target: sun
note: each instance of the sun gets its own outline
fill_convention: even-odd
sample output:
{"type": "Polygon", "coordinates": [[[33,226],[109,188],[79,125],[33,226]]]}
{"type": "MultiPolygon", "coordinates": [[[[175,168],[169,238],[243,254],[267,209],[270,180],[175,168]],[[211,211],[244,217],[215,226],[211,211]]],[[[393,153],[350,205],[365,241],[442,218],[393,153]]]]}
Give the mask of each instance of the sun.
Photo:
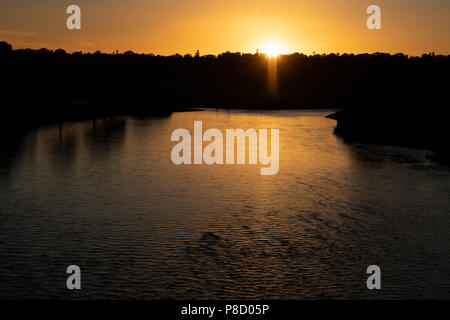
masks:
{"type": "Polygon", "coordinates": [[[270,42],[268,43],[267,43],[262,46],[261,52],[272,58],[276,57],[283,53],[283,49],[281,45],[278,43],[274,42],[270,42]]]}

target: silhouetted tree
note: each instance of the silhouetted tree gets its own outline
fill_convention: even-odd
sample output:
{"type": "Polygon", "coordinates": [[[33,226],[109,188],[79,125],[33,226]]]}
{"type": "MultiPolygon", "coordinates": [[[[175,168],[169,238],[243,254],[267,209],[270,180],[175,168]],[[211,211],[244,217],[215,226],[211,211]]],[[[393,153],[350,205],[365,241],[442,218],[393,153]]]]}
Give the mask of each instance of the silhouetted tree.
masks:
{"type": "Polygon", "coordinates": [[[58,49],[54,51],[55,55],[65,55],[68,53],[64,50],[62,49],[58,49]]]}
{"type": "Polygon", "coordinates": [[[12,50],[12,46],[8,43],[3,41],[1,42],[0,43],[0,54],[3,53],[8,53],[12,50]]]}

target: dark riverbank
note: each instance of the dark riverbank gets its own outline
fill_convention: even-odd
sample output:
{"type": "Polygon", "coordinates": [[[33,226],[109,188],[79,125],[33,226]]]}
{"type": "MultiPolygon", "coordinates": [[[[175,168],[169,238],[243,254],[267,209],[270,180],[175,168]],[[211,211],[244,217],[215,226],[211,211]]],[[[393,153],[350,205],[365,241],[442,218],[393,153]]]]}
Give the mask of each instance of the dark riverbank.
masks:
{"type": "Polygon", "coordinates": [[[177,106],[165,106],[158,108],[143,109],[138,106],[133,106],[132,102],[123,100],[111,101],[101,101],[95,99],[91,100],[83,100],[61,101],[61,104],[51,103],[46,104],[41,102],[40,104],[18,106],[14,109],[6,110],[2,110],[2,123],[0,131],[26,131],[26,130],[59,123],[72,122],[128,116],[149,117],[165,117],[169,116],[174,112],[185,112],[196,111],[200,109],[177,106]],[[131,104],[127,108],[123,108],[123,104],[131,104]],[[26,114],[20,110],[27,110],[26,114]]]}
{"type": "Polygon", "coordinates": [[[439,118],[439,115],[435,115],[433,120],[431,114],[427,114],[426,109],[422,114],[410,113],[406,113],[402,115],[385,113],[375,111],[371,112],[352,110],[343,110],[326,117],[328,118],[335,119],[337,123],[334,133],[349,143],[365,143],[389,145],[428,150],[431,152],[427,155],[429,159],[444,165],[450,165],[450,153],[448,147],[446,124],[446,117],[439,118]]]}

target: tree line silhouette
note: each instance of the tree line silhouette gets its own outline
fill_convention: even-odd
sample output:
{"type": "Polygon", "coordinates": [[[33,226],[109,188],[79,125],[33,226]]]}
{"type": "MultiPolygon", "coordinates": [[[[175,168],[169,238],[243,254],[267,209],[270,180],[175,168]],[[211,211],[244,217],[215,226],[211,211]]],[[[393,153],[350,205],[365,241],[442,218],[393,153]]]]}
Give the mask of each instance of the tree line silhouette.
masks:
{"type": "Polygon", "coordinates": [[[279,56],[276,60],[277,94],[268,91],[269,64],[272,60],[263,54],[252,54],[227,52],[217,55],[178,55],[164,56],[149,54],[139,54],[129,51],[119,54],[68,52],[63,50],[25,49],[14,50],[7,42],[0,42],[0,65],[4,82],[2,88],[2,109],[4,126],[32,126],[50,122],[91,118],[110,115],[139,114],[151,115],[166,114],[178,109],[197,107],[271,109],[294,108],[339,108],[344,110],[333,116],[339,121],[335,132],[348,140],[388,143],[435,149],[442,148],[441,135],[446,133],[448,102],[447,98],[450,57],[432,53],[414,57],[403,54],[376,53],[372,54],[322,54],[306,55],[299,53],[279,56]]]}

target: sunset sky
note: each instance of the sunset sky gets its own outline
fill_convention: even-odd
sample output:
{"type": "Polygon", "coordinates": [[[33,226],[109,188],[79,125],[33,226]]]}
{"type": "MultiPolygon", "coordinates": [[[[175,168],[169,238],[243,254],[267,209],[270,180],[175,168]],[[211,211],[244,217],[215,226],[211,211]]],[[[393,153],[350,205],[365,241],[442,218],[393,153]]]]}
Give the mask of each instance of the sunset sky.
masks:
{"type": "Polygon", "coordinates": [[[131,50],[142,53],[169,54],[194,54],[198,48],[202,54],[215,54],[226,51],[254,52],[258,49],[262,50],[270,43],[278,46],[283,53],[302,52],[306,54],[319,53],[403,52],[414,56],[432,51],[442,54],[450,54],[450,0],[246,0],[74,0],[70,1],[52,0],[0,0],[0,40],[11,42],[14,48],[38,48],[45,47],[51,49],[63,48],[69,51],[101,51],[106,52],[131,50]],[[72,4],[80,5],[82,12],[82,30],[69,31],[66,27],[66,8],[72,4]],[[366,26],[366,8],[371,4],[380,5],[382,15],[382,30],[368,30],[366,26]]]}

